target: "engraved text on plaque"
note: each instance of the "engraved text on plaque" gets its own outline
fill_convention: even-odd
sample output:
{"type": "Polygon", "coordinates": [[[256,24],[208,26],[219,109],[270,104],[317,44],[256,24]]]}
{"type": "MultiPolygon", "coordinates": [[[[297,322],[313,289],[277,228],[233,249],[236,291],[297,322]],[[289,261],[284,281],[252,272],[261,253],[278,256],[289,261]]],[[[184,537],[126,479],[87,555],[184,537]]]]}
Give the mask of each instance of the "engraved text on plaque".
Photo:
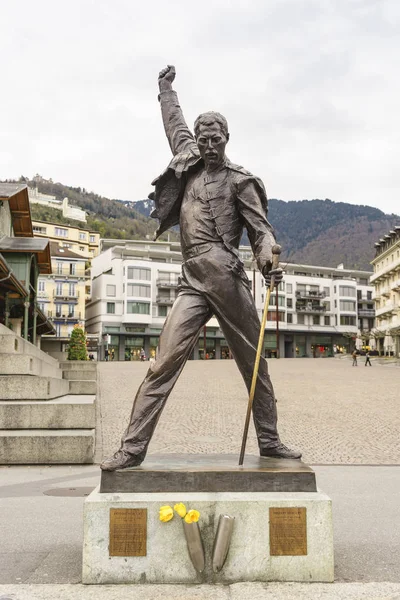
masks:
{"type": "Polygon", "coordinates": [[[306,508],[285,507],[277,508],[269,508],[270,526],[270,556],[296,556],[307,555],[307,535],[306,508]]]}
{"type": "Polygon", "coordinates": [[[109,556],[146,556],[147,532],[147,509],[110,509],[110,523],[109,556]]]}

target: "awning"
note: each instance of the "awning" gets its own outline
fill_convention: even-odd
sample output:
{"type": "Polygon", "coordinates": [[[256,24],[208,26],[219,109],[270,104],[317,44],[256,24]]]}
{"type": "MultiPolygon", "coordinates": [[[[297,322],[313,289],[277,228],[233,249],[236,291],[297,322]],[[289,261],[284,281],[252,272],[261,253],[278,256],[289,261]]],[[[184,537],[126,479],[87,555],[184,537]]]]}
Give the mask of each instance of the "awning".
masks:
{"type": "Polygon", "coordinates": [[[5,254],[10,253],[21,253],[36,254],[37,256],[40,273],[45,274],[51,274],[52,272],[49,240],[45,238],[21,237],[8,237],[6,236],[0,239],[0,252],[5,254]]]}

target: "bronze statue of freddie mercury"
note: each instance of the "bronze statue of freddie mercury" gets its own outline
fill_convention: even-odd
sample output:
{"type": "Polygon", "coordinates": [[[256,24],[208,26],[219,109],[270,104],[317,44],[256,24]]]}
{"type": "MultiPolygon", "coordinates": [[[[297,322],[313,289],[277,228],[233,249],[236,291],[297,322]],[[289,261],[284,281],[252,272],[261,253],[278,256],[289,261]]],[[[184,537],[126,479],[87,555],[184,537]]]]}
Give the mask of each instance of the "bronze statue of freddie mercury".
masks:
{"type": "MultiPolygon", "coordinates": [[[[157,236],[179,222],[183,260],[181,282],[178,294],[160,335],[158,353],[136,395],[129,424],[122,438],[120,450],[101,464],[101,469],[111,471],[140,465],[144,459],[157,423],[168,397],[197,341],[201,330],[213,314],[216,317],[248,389],[250,388],[260,327],[260,323],[252,296],[250,284],[238,255],[238,247],[245,226],[259,268],[268,280],[273,274],[278,284],[282,279],[282,269],[272,269],[272,247],[275,243],[273,230],[267,219],[267,196],[262,182],[243,168],[231,163],[224,152],[229,139],[227,121],[220,113],[210,112],[200,115],[194,125],[194,137],[187,126],[172,84],[175,77],[175,67],[169,66],[159,73],[160,104],[165,131],[174,157],[166,170],[153,183],[155,187],[154,197],[156,209],[153,214],[160,222],[157,236]]],[[[301,453],[290,449],[281,442],[277,430],[276,402],[266,360],[261,358],[253,406],[253,415],[260,453],[264,457],[301,458],[301,453]]]]}

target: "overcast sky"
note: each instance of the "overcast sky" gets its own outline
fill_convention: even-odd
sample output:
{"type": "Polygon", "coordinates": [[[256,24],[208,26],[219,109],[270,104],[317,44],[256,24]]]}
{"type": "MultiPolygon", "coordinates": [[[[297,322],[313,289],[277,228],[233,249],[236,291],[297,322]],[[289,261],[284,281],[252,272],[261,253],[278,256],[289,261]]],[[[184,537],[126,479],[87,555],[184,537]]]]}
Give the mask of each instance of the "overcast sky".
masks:
{"type": "Polygon", "coordinates": [[[157,72],[166,64],[176,64],[177,76],[174,84],[190,128],[199,113],[214,109],[226,115],[232,137],[226,151],[230,159],[263,178],[269,196],[286,200],[319,198],[375,206],[386,212],[399,213],[400,157],[400,0],[201,0],[147,0],[0,0],[1,36],[0,178],[40,175],[68,185],[80,186],[108,197],[135,200],[145,198],[152,188],[150,182],[170,161],[170,152],[163,130],[157,98],[157,72]]]}

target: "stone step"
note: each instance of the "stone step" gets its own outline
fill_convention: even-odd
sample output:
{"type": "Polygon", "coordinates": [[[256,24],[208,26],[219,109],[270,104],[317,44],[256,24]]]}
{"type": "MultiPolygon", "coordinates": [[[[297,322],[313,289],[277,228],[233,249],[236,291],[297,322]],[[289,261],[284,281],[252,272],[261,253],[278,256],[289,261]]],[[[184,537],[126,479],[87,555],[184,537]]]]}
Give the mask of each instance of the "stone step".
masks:
{"type": "Polygon", "coordinates": [[[0,375],[32,375],[53,377],[61,380],[63,374],[58,364],[50,364],[35,356],[30,356],[27,354],[12,354],[8,355],[0,354],[0,375]]]}
{"type": "Polygon", "coordinates": [[[72,394],[97,394],[97,381],[93,380],[62,380],[69,385],[69,393],[72,394]]]}
{"type": "Polygon", "coordinates": [[[95,396],[85,395],[66,395],[46,402],[36,401],[0,401],[0,430],[46,429],[95,429],[95,396]]]}
{"type": "Polygon", "coordinates": [[[60,361],[60,366],[63,371],[71,370],[75,370],[92,372],[96,372],[97,368],[97,362],[93,361],[60,361]]]}
{"type": "Polygon", "coordinates": [[[58,361],[29,342],[11,332],[11,334],[4,334],[4,329],[0,330],[0,363],[1,365],[2,355],[17,355],[24,354],[38,358],[51,365],[59,365],[58,361]]]}
{"type": "MultiPolygon", "coordinates": [[[[7,375],[0,375],[0,400],[47,400],[65,395],[70,393],[69,383],[67,380],[51,377],[46,377],[30,375],[21,375],[17,376],[7,375]]],[[[84,394],[96,392],[85,391],[84,394]]]]}
{"type": "Polygon", "coordinates": [[[95,380],[96,378],[96,372],[83,370],[70,369],[68,370],[64,370],[62,371],[62,375],[64,379],[73,380],[95,380]]]}
{"type": "Polygon", "coordinates": [[[95,440],[95,433],[93,429],[52,430],[32,429],[30,430],[0,430],[0,464],[82,464],[93,463],[95,440]]]}

